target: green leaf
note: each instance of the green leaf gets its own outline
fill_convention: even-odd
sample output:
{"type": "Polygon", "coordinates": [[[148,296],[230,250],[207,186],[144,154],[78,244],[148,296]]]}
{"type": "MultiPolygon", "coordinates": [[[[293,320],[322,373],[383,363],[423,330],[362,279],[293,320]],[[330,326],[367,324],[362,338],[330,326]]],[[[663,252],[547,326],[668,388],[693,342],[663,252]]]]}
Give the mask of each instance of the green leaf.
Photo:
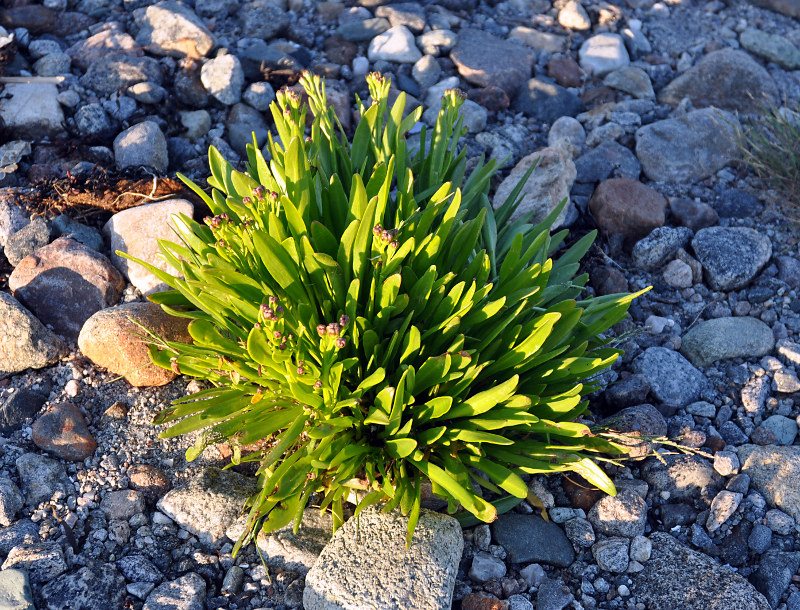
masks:
{"type": "Polygon", "coordinates": [[[515,375],[502,383],[492,388],[479,393],[472,396],[461,403],[447,413],[448,420],[461,417],[474,417],[488,411],[497,405],[506,401],[513,395],[517,387],[519,380],[519,376],[515,375]]]}

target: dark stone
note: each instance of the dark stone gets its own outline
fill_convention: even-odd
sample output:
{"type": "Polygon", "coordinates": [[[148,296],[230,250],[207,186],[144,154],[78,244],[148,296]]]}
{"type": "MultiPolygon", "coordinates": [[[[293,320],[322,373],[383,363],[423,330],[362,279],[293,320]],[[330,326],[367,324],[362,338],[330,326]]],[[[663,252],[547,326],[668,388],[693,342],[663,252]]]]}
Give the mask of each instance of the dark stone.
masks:
{"type": "Polygon", "coordinates": [[[536,610],[561,610],[571,603],[575,598],[568,588],[561,582],[547,578],[539,587],[536,597],[536,610]]]}
{"type": "Polygon", "coordinates": [[[534,51],[525,46],[513,43],[475,28],[462,28],[458,34],[458,41],[452,50],[450,56],[462,77],[472,84],[480,87],[495,86],[502,88],[511,96],[519,89],[521,83],[530,77],[533,65],[534,51]]]}
{"type": "Polygon", "coordinates": [[[726,485],[727,490],[737,493],[747,494],[750,486],[751,479],[749,475],[745,473],[739,473],[731,478],[726,485]]]}
{"type": "Polygon", "coordinates": [[[645,402],[650,391],[650,384],[645,376],[637,374],[633,374],[608,387],[604,393],[604,398],[610,412],[615,412],[623,408],[641,404],[645,402]]]}
{"type": "Polygon", "coordinates": [[[169,137],[167,140],[167,148],[169,163],[169,169],[177,171],[182,169],[185,163],[198,156],[192,143],[186,139],[181,137],[169,137]]]}
{"type": "Polygon", "coordinates": [[[766,426],[761,425],[754,429],[751,435],[750,439],[753,444],[761,446],[766,446],[776,444],[778,439],[774,431],[766,426]]]}
{"type": "Polygon", "coordinates": [[[772,530],[768,527],[760,523],[755,523],[748,538],[748,546],[755,554],[761,554],[767,551],[770,547],[772,543],[772,530]]]}
{"type": "Polygon", "coordinates": [[[4,557],[15,547],[22,546],[29,546],[40,542],[39,530],[39,526],[29,519],[22,519],[7,527],[0,528],[0,555],[4,557]]]}
{"type": "Polygon", "coordinates": [[[750,218],[759,215],[763,209],[763,204],[752,194],[741,189],[731,188],[722,192],[714,204],[714,207],[721,218],[750,218]]]}
{"type": "Polygon", "coordinates": [[[761,557],[760,566],[750,579],[755,588],[763,594],[773,608],[777,607],[784,592],[789,585],[793,576],[800,567],[800,552],[771,552],[761,557]]]}
{"type": "Polygon", "coordinates": [[[228,138],[232,148],[240,155],[244,155],[246,144],[252,143],[252,133],[254,132],[258,142],[266,142],[269,131],[268,126],[261,112],[244,103],[237,103],[232,106],[227,118],[226,123],[228,138]]]}
{"type": "Polygon", "coordinates": [[[727,536],[724,537],[720,550],[720,558],[722,562],[734,566],[742,566],[747,563],[749,550],[748,545],[748,540],[751,530],[751,524],[747,521],[742,521],[731,529],[727,536]]]}
{"type": "Polygon", "coordinates": [[[695,522],[698,514],[697,510],[690,505],[685,503],[669,503],[661,506],[660,509],[661,520],[665,529],[670,530],[677,526],[685,526],[695,522]]]}
{"type": "Polygon", "coordinates": [[[117,561],[117,566],[124,576],[130,582],[148,582],[158,584],[163,580],[162,574],[145,556],[139,555],[130,555],[124,557],[117,561]]]}
{"type": "Polygon", "coordinates": [[[625,177],[637,179],[641,173],[641,165],[631,150],[614,141],[609,141],[601,144],[577,158],[575,164],[577,174],[576,182],[583,183],[597,183],[612,177],[625,177]]]}
{"type": "Polygon", "coordinates": [[[576,559],[572,546],[562,529],[554,523],[545,521],[537,515],[527,515],[515,513],[507,513],[502,515],[491,524],[492,533],[495,541],[506,550],[509,561],[513,563],[529,563],[533,562],[542,563],[559,567],[567,567],[576,559]]]}
{"type": "Polygon", "coordinates": [[[551,123],[561,116],[575,116],[585,110],[585,104],[575,95],[548,78],[541,77],[528,80],[526,85],[520,88],[514,100],[513,106],[514,112],[521,112],[525,115],[546,123],[551,123]]]}
{"type": "Polygon", "coordinates": [[[36,217],[31,222],[21,229],[10,235],[7,239],[4,250],[4,254],[11,265],[15,267],[27,256],[49,243],[50,237],[50,230],[45,220],[40,217],[36,217]]]}
{"type": "Polygon", "coordinates": [[[162,85],[162,72],[160,63],[156,59],[149,57],[138,57],[125,53],[116,53],[104,56],[92,63],[80,81],[83,86],[103,95],[113,94],[120,89],[142,82],[150,82],[158,85],[162,85]]]}
{"type": "Polygon", "coordinates": [[[671,213],[681,225],[687,227],[693,231],[712,226],[717,224],[720,219],[716,210],[707,204],[689,199],[685,198],[675,198],[670,201],[669,205],[671,213]]]}
{"type": "Polygon", "coordinates": [[[719,432],[728,445],[740,445],[746,443],[748,439],[747,435],[732,421],[728,421],[720,426],[719,432]]]}
{"type": "Polygon", "coordinates": [[[579,88],[582,84],[582,78],[584,74],[579,65],[574,59],[568,58],[553,58],[548,62],[547,69],[547,73],[550,78],[563,87],[579,88]]]}
{"type": "Polygon", "coordinates": [[[324,44],[324,49],[329,61],[341,65],[350,65],[352,61],[358,53],[358,47],[357,43],[345,39],[338,35],[334,35],[325,39],[324,44]]]}
{"type": "Polygon", "coordinates": [[[692,500],[713,497],[722,486],[724,480],[713,468],[709,460],[693,455],[663,455],[664,464],[661,460],[654,458],[649,458],[642,469],[642,475],[644,479],[650,486],[653,493],[668,492],[671,501],[692,500]]]}
{"type": "Polygon", "coordinates": [[[791,288],[796,290],[796,289],[800,288],[800,261],[793,257],[784,255],[777,257],[778,271],[778,278],[785,283],[791,288]]]}
{"type": "Polygon", "coordinates": [[[102,564],[94,568],[84,567],[76,572],[65,574],[49,582],[41,591],[41,595],[44,600],[48,610],[96,610],[100,608],[104,610],[124,610],[126,596],[125,581],[122,575],[110,564],[102,564]]]}
{"type": "Polygon", "coordinates": [[[507,94],[502,88],[491,86],[478,89],[473,89],[468,92],[468,98],[484,107],[488,110],[493,111],[506,110],[510,105],[510,100],[507,94]]]}
{"type": "Polygon", "coordinates": [[[591,273],[591,284],[598,296],[628,292],[628,284],[624,273],[618,267],[611,265],[594,267],[591,273]]]}
{"type": "MultiPolygon", "coordinates": [[[[177,71],[173,80],[173,86],[177,100],[192,108],[203,108],[208,104],[209,98],[200,78],[199,71],[186,69],[177,71]]],[[[260,73],[258,76],[254,75],[251,79],[260,77],[260,73]]],[[[244,67],[244,60],[242,64],[244,67]]]]}
{"type": "Polygon", "coordinates": [[[9,396],[0,408],[0,433],[6,435],[21,428],[26,419],[34,417],[40,410],[47,400],[48,397],[36,392],[24,389],[19,389],[9,396]]]}

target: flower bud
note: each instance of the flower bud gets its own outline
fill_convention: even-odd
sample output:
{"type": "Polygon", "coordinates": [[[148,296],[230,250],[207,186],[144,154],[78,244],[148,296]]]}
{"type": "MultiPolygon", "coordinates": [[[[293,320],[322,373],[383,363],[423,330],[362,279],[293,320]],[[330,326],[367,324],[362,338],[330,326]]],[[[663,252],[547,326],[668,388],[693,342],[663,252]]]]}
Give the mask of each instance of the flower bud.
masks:
{"type": "Polygon", "coordinates": [[[381,234],[383,230],[382,226],[380,224],[376,224],[373,228],[373,233],[375,237],[380,237],[381,234]]]}
{"type": "Polygon", "coordinates": [[[281,315],[283,314],[285,310],[283,306],[281,305],[277,305],[275,308],[275,312],[277,315],[281,315]]]}
{"type": "Polygon", "coordinates": [[[296,370],[297,374],[297,375],[302,376],[305,374],[305,368],[301,366],[298,366],[296,370]]]}
{"type": "Polygon", "coordinates": [[[339,324],[334,322],[327,325],[327,332],[329,336],[338,336],[341,330],[341,328],[339,324]]]}
{"type": "Polygon", "coordinates": [[[347,343],[347,339],[343,337],[338,337],[335,342],[335,346],[340,349],[345,347],[347,343]]]}
{"type": "Polygon", "coordinates": [[[246,196],[242,198],[242,203],[245,205],[249,205],[252,203],[252,199],[251,198],[246,196]]]}
{"type": "Polygon", "coordinates": [[[392,240],[388,245],[388,247],[392,250],[396,250],[399,246],[399,242],[395,241],[397,240],[392,240]]]}
{"type": "Polygon", "coordinates": [[[276,330],[276,331],[273,332],[273,336],[277,339],[282,337],[282,333],[281,332],[276,330]]]}
{"type": "Polygon", "coordinates": [[[262,303],[260,307],[260,312],[262,317],[266,320],[270,320],[274,319],[274,310],[265,303],[262,303]]]}
{"type": "Polygon", "coordinates": [[[276,305],[278,302],[278,301],[277,297],[273,296],[269,296],[268,299],[269,304],[272,306],[276,305]]]}
{"type": "Polygon", "coordinates": [[[254,187],[252,191],[254,197],[258,198],[256,199],[263,199],[266,193],[266,189],[263,185],[259,185],[255,187],[254,187]]]}
{"type": "Polygon", "coordinates": [[[349,316],[342,314],[339,319],[339,323],[341,327],[345,327],[349,324],[350,320],[349,316]]]}
{"type": "Polygon", "coordinates": [[[314,386],[313,386],[315,390],[318,390],[322,388],[322,382],[319,380],[317,380],[314,384],[314,386]]]}
{"type": "Polygon", "coordinates": [[[385,243],[386,243],[390,242],[392,238],[392,234],[387,230],[383,230],[381,233],[381,240],[385,243]]]}
{"type": "Polygon", "coordinates": [[[326,326],[323,324],[319,324],[316,328],[317,332],[320,337],[324,336],[326,332],[326,326]]]}

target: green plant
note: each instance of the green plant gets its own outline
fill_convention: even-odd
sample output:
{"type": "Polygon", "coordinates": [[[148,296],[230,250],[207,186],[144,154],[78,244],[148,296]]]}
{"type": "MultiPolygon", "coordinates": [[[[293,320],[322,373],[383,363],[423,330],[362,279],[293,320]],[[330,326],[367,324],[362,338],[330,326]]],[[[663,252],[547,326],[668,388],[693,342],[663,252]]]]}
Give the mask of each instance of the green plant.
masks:
{"type": "Polygon", "coordinates": [[[354,490],[359,500],[355,513],[378,501],[409,514],[409,543],[420,512],[421,481],[430,480],[434,493],[448,501],[450,513],[490,521],[529,494],[521,475],[573,470],[610,494],[614,485],[595,462],[627,451],[607,434],[574,421],[588,406],[582,396],[597,386],[587,380],[618,358],[603,333],[624,317],[634,294],[577,300],[589,276],[575,274],[595,234],[585,236],[553,260],[567,233],[548,233],[564,203],[535,227],[526,218],[509,224],[522,184],[501,208],[493,212],[487,196],[494,165],[479,163],[467,177],[465,152],[456,146],[462,131],[458,113],[462,99],[456,91],[447,92],[434,130],[422,130],[420,150],[410,154],[405,136],[420,117],[419,109],[404,117],[405,95],[388,108],[389,83],[378,74],[367,77],[373,102],[368,107],[357,99],[361,118],[350,143],[327,104],[323,81],[306,74],[302,80],[314,119],[306,138],[306,110],[297,94],[282,91],[271,108],[280,143],[270,138],[268,163],[254,144],[248,147],[247,173],[238,172],[211,148],[211,197],[183,177],[215,214],[202,225],[185,216],[176,219],[180,244],[161,241],[161,252],[180,277],[147,267],[174,290],[150,296],[170,314],[191,318],[192,345],[158,340],[149,348],[153,363],[210,382],[215,387],[179,400],[156,417],[157,424],[173,423],[162,437],[204,430],[186,456],[192,460],[210,443],[225,440],[233,444],[233,462],[259,461],[260,492],[251,498],[249,526],[236,548],[260,527],[267,532],[300,520],[313,493],[332,511],[335,528],[343,521],[343,504],[354,490]],[[491,504],[476,491],[477,485],[502,498],[491,504]],[[259,441],[264,447],[249,453],[244,448],[259,441]]]}
{"type": "Polygon", "coordinates": [[[795,199],[800,193],[800,106],[795,104],[780,108],[773,105],[764,106],[762,114],[743,119],[742,125],[735,125],[739,148],[746,164],[754,170],[760,178],[779,190],[784,195],[795,199]]]}

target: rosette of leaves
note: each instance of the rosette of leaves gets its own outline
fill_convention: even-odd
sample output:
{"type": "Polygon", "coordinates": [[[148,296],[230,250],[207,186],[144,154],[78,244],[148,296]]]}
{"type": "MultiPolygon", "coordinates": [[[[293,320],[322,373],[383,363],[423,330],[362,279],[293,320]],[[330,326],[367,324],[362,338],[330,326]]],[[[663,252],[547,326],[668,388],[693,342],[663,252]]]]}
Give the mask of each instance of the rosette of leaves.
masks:
{"type": "Polygon", "coordinates": [[[211,388],[178,400],[156,417],[156,424],[172,424],[163,437],[203,431],[186,457],[193,460],[209,443],[225,441],[233,446],[233,462],[257,461],[260,492],[250,498],[248,528],[236,548],[260,529],[269,532],[293,522],[296,528],[312,495],[342,524],[344,501],[357,498],[355,513],[376,502],[409,515],[409,543],[420,512],[423,481],[448,504],[451,513],[488,522],[529,495],[523,475],[572,471],[611,494],[615,487],[596,462],[625,453],[610,435],[574,421],[588,408],[584,396],[598,387],[589,379],[612,364],[620,353],[603,334],[624,317],[634,294],[580,299],[587,277],[576,272],[595,234],[585,236],[555,258],[567,232],[549,233],[564,203],[539,224],[509,223],[520,189],[494,212],[486,196],[494,165],[479,163],[466,178],[464,150],[458,151],[460,95],[448,91],[434,129],[420,133],[420,147],[411,152],[406,136],[419,119],[420,109],[405,115],[405,95],[388,106],[389,82],[378,74],[368,77],[372,103],[357,102],[361,117],[350,142],[327,103],[323,81],[305,74],[302,81],[314,119],[307,128],[306,109],[298,94],[281,91],[271,109],[279,140],[269,138],[267,160],[255,144],[248,146],[246,172],[236,171],[213,147],[210,151],[211,196],[183,177],[214,213],[201,224],[186,216],[175,217],[179,242],[160,241],[161,254],[179,273],[175,275],[144,265],[174,289],[149,297],[172,315],[190,318],[191,345],[155,339],[149,350],[154,364],[210,382],[211,388]],[[481,488],[497,498],[490,503],[481,488]]]}

